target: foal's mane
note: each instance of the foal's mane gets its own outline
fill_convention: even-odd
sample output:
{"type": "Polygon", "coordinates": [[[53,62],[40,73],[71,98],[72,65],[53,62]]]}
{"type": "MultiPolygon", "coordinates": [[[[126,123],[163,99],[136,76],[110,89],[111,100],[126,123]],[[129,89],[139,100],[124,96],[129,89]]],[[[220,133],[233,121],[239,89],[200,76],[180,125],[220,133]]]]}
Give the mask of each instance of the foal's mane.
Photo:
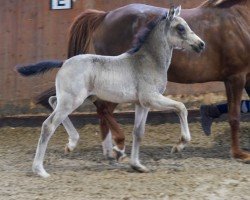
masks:
{"type": "Polygon", "coordinates": [[[165,13],[165,14],[155,18],[151,20],[147,23],[145,27],[144,27],[140,30],[138,32],[135,36],[135,37],[132,44],[132,48],[126,52],[132,55],[133,54],[140,50],[140,49],[147,39],[151,32],[156,26],[159,22],[165,19],[166,19],[167,13],[165,13]]]}
{"type": "Polygon", "coordinates": [[[200,7],[205,8],[228,8],[234,5],[244,3],[248,1],[246,0],[206,0],[205,2],[200,5],[200,7]]]}

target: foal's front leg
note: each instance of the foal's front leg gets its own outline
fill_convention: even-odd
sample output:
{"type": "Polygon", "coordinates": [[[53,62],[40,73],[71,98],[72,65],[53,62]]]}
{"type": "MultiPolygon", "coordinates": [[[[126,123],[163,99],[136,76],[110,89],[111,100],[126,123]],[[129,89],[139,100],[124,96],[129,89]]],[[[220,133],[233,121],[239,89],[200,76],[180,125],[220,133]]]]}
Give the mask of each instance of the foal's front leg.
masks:
{"type": "Polygon", "coordinates": [[[132,168],[140,172],[148,172],[148,169],[140,163],[139,156],[139,149],[141,141],[145,131],[145,125],[149,109],[147,108],[145,108],[140,105],[136,105],[135,110],[135,120],[133,132],[133,141],[131,157],[131,162],[130,160],[131,166],[132,168]]]}
{"type": "Polygon", "coordinates": [[[171,153],[178,152],[180,152],[187,144],[191,139],[190,133],[187,120],[187,110],[184,104],[180,102],[175,101],[164,96],[160,94],[157,94],[150,98],[146,103],[150,105],[150,108],[153,108],[159,110],[174,111],[179,116],[181,127],[181,137],[178,143],[172,148],[171,153]]]}

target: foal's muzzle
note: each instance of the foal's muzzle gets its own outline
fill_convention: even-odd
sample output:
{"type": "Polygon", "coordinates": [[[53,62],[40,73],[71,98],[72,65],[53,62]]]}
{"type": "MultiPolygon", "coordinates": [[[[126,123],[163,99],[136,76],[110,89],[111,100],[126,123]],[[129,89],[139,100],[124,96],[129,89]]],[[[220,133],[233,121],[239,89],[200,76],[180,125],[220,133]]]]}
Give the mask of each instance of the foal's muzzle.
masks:
{"type": "Polygon", "coordinates": [[[205,43],[202,41],[201,40],[198,44],[192,45],[191,46],[194,51],[198,53],[199,53],[205,49],[205,43]]]}

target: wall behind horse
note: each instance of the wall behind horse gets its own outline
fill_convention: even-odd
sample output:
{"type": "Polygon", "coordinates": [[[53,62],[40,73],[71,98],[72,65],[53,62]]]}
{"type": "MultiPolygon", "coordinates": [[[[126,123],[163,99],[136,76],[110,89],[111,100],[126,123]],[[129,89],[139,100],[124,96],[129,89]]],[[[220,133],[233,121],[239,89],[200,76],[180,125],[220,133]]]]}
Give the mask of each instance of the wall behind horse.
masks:
{"type": "MultiPolygon", "coordinates": [[[[26,78],[21,77],[13,70],[15,65],[19,64],[30,63],[48,59],[56,59],[61,60],[66,58],[67,39],[68,29],[74,17],[83,11],[89,8],[103,10],[107,11],[136,1],[131,0],[74,0],[73,9],[67,10],[50,10],[49,5],[49,0],[40,1],[26,0],[1,0],[0,13],[0,65],[1,69],[0,78],[0,115],[6,115],[41,112],[41,107],[36,106],[32,103],[32,99],[46,89],[53,86],[56,70],[41,76],[26,78]]],[[[221,91],[222,87],[216,83],[211,84],[197,84],[191,85],[169,84],[169,93],[174,94],[187,94],[200,93],[204,91],[221,91]],[[211,88],[216,88],[211,90],[211,88]]],[[[169,2],[173,2],[176,4],[181,4],[183,8],[189,8],[194,7],[200,4],[200,0],[160,0],[156,1],[150,0],[137,0],[136,3],[145,3],[157,6],[165,7],[169,7],[169,2]]]]}

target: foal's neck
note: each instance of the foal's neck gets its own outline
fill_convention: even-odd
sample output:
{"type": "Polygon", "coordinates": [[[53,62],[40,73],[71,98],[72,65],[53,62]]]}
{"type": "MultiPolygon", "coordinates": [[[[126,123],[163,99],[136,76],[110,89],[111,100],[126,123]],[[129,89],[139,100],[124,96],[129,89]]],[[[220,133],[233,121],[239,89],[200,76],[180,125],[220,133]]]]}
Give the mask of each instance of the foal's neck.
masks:
{"type": "Polygon", "coordinates": [[[171,60],[173,48],[168,44],[165,34],[165,29],[166,23],[165,21],[161,21],[151,32],[141,49],[138,53],[142,53],[147,55],[148,59],[149,58],[160,68],[168,69],[171,60]]]}

